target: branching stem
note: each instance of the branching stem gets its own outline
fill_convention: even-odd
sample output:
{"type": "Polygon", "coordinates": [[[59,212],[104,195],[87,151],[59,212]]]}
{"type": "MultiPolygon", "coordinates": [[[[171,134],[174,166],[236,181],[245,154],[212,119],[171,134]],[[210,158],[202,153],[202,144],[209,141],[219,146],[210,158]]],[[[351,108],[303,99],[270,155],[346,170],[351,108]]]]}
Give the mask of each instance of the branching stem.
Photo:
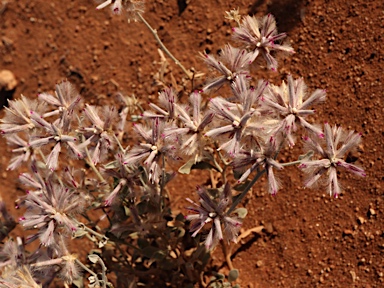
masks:
{"type": "Polygon", "coordinates": [[[139,12],[137,14],[140,19],[147,27],[153,35],[163,51],[175,62],[175,64],[179,66],[188,77],[188,79],[192,80],[193,78],[193,74],[187,70],[173,54],[168,50],[159,37],[156,29],[153,29],[150,25],[139,12]]]}

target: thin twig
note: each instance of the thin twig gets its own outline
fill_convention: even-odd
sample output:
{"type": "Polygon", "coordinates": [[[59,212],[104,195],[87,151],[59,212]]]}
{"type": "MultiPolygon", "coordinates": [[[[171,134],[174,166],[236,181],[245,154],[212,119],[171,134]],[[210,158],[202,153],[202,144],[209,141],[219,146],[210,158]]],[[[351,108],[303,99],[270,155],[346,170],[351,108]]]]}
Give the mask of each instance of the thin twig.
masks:
{"type": "MultiPolygon", "coordinates": [[[[95,166],[93,162],[88,149],[87,146],[85,146],[85,150],[87,158],[85,160],[87,163],[95,173],[96,175],[103,184],[105,183],[106,184],[107,182],[95,166]]],[[[84,141],[84,135],[83,137],[83,143],[84,141]]]]}
{"type": "Polygon", "coordinates": [[[106,242],[110,242],[115,243],[111,241],[110,240],[110,239],[104,235],[97,232],[88,227],[83,223],[79,221],[74,218],[72,219],[75,221],[79,228],[84,230],[91,234],[92,234],[105,241],[106,242]]]}
{"type": "Polygon", "coordinates": [[[294,165],[299,164],[303,161],[301,160],[298,160],[294,161],[286,163],[280,163],[282,167],[283,165],[285,167],[286,166],[290,166],[294,165]]]}
{"type": "Polygon", "coordinates": [[[115,134],[116,133],[112,133],[113,136],[118,145],[120,150],[121,150],[122,153],[125,153],[125,150],[122,145],[120,141],[115,134]]]}
{"type": "Polygon", "coordinates": [[[4,13],[7,8],[8,1],[2,1],[2,7],[0,9],[0,16],[4,13]]]}
{"type": "Polygon", "coordinates": [[[166,183],[165,182],[166,173],[165,172],[165,156],[166,155],[162,154],[162,176],[160,188],[160,193],[161,199],[163,199],[163,201],[160,200],[160,211],[164,210],[163,209],[163,203],[164,199],[163,198],[164,194],[164,188],[166,183]]]}
{"type": "Polygon", "coordinates": [[[219,241],[221,242],[223,252],[229,269],[232,270],[234,269],[231,258],[231,250],[232,250],[231,248],[229,252],[226,245],[227,244],[223,241],[219,241]]]}
{"type": "Polygon", "coordinates": [[[168,50],[159,37],[156,29],[153,29],[150,25],[139,12],[137,14],[140,19],[147,27],[153,35],[163,51],[175,62],[175,64],[179,66],[188,77],[189,79],[193,79],[193,74],[188,71],[173,54],[168,50]]]}

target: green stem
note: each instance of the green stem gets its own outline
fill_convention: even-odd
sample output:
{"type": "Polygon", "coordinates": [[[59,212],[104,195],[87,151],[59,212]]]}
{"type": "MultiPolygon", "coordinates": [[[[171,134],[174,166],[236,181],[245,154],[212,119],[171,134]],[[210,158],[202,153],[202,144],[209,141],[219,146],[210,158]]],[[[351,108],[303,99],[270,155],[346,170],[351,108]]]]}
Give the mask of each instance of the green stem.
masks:
{"type": "Polygon", "coordinates": [[[248,192],[256,182],[266,171],[265,169],[256,174],[256,175],[252,180],[246,187],[243,191],[236,199],[232,204],[226,214],[229,215],[243,199],[246,195],[248,192]]]}
{"type": "Polygon", "coordinates": [[[164,210],[163,209],[164,192],[164,188],[166,183],[165,182],[166,173],[165,172],[165,156],[166,155],[162,154],[162,177],[160,187],[160,197],[161,195],[160,204],[160,211],[164,210]]]}
{"type": "Polygon", "coordinates": [[[218,170],[220,173],[223,173],[223,169],[217,162],[214,156],[212,154],[212,161],[214,165],[218,170]]]}
{"type": "Polygon", "coordinates": [[[85,265],[80,261],[77,258],[75,261],[81,268],[85,270],[89,273],[95,277],[96,280],[97,278],[97,274],[93,271],[91,270],[85,265]]]}
{"type": "Polygon", "coordinates": [[[61,258],[55,258],[57,259],[52,259],[44,261],[33,263],[30,265],[33,267],[40,267],[47,266],[58,265],[62,263],[63,261],[63,259],[61,258]]]}
{"type": "MultiPolygon", "coordinates": [[[[87,147],[85,147],[85,151],[86,153],[87,159],[85,160],[87,163],[92,169],[95,173],[96,175],[102,183],[107,183],[103,176],[102,176],[98,170],[95,166],[89,153],[89,151],[87,147]]],[[[84,141],[84,135],[83,137],[83,143],[84,141]]]]}
{"type": "Polygon", "coordinates": [[[193,79],[193,75],[188,71],[187,70],[180,62],[166,47],[160,39],[158,35],[157,30],[152,28],[150,25],[139,12],[137,14],[140,19],[147,27],[153,35],[163,51],[175,62],[175,64],[179,66],[188,77],[189,79],[193,79]]]}
{"type": "Polygon", "coordinates": [[[119,148],[123,154],[125,153],[125,149],[123,147],[121,143],[115,134],[116,133],[112,133],[113,136],[119,147],[119,148]]]}
{"type": "Polygon", "coordinates": [[[109,238],[104,235],[97,232],[86,226],[84,223],[80,222],[74,218],[71,218],[75,221],[79,228],[84,230],[91,234],[95,235],[96,236],[101,239],[102,239],[107,242],[110,241],[109,238]]]}
{"type": "Polygon", "coordinates": [[[296,160],[296,161],[285,163],[280,163],[281,165],[285,167],[288,166],[292,166],[298,164],[299,164],[303,161],[301,160],[296,160]]]}

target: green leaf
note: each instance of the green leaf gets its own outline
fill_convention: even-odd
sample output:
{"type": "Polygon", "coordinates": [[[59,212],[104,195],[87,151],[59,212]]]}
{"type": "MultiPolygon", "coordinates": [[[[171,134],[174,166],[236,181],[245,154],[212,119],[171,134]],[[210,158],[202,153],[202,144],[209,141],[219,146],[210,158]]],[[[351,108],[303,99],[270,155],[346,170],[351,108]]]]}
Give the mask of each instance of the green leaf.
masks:
{"type": "Polygon", "coordinates": [[[88,254],[88,259],[94,264],[98,262],[99,258],[99,256],[94,254],[90,254],[89,256],[88,254]]]}
{"type": "Polygon", "coordinates": [[[239,273],[238,269],[234,269],[230,271],[228,277],[228,281],[233,282],[234,280],[235,282],[238,277],[239,277],[239,273]]]}
{"type": "Polygon", "coordinates": [[[124,209],[125,215],[128,217],[132,216],[131,215],[131,209],[130,211],[129,207],[125,206],[123,207],[124,209]]]}
{"type": "Polygon", "coordinates": [[[84,281],[83,277],[78,277],[80,278],[75,279],[72,281],[72,285],[73,285],[78,288],[83,288],[84,286],[84,281]]]}
{"type": "Polygon", "coordinates": [[[80,238],[87,234],[88,234],[88,232],[82,229],[77,229],[74,233],[73,231],[72,238],[80,238]]]}
{"type": "Polygon", "coordinates": [[[119,167],[119,166],[117,161],[113,161],[109,163],[104,165],[104,168],[107,169],[114,169],[119,167]]]}
{"type": "Polygon", "coordinates": [[[233,173],[235,180],[241,179],[239,178],[242,176],[243,172],[242,172],[235,170],[234,169],[233,173]]]}
{"type": "Polygon", "coordinates": [[[185,218],[185,216],[181,213],[179,213],[176,217],[176,219],[175,220],[180,222],[184,222],[185,218]]]}
{"type": "Polygon", "coordinates": [[[218,169],[211,164],[207,162],[203,161],[195,163],[194,159],[190,159],[183,165],[179,168],[178,172],[182,174],[190,174],[191,170],[196,169],[202,170],[207,169],[213,169],[217,170],[218,169]]]}
{"type": "Polygon", "coordinates": [[[241,183],[234,186],[233,189],[237,191],[241,191],[241,192],[245,190],[245,189],[248,185],[250,182],[251,181],[247,180],[243,183],[241,183]]]}
{"type": "Polygon", "coordinates": [[[309,151],[305,154],[299,156],[298,159],[298,160],[302,160],[306,159],[310,160],[312,157],[314,153],[315,152],[311,150],[309,151]]]}
{"type": "Polygon", "coordinates": [[[246,216],[248,212],[246,208],[243,208],[241,207],[236,209],[231,213],[233,213],[237,214],[239,218],[244,219],[246,216]]]}

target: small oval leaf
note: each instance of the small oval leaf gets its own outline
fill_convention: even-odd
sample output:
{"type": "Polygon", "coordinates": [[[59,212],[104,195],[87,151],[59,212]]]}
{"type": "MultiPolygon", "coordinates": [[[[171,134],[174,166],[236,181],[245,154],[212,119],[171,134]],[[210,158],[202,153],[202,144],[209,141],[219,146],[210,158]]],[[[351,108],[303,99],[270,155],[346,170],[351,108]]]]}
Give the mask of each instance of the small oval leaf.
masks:
{"type": "Polygon", "coordinates": [[[239,277],[239,273],[238,269],[234,269],[230,271],[228,277],[228,281],[233,282],[234,280],[235,282],[238,277],[239,277]]]}

